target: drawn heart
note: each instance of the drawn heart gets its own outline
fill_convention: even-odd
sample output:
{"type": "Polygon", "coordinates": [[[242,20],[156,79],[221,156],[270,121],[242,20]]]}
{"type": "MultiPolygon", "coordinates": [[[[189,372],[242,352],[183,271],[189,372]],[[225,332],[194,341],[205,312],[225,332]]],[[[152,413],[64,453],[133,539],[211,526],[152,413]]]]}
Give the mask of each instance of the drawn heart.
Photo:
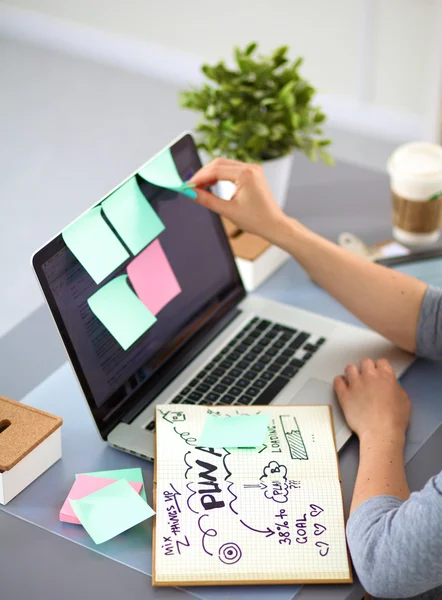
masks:
{"type": "Polygon", "coordinates": [[[316,517],[321,513],[323,512],[323,509],[320,507],[314,504],[311,504],[310,507],[312,509],[310,513],[311,518],[312,517],[316,517]]]}
{"type": "Polygon", "coordinates": [[[326,531],[326,527],[318,523],[315,523],[314,526],[314,534],[315,536],[319,536],[326,531]]]}
{"type": "Polygon", "coordinates": [[[319,552],[320,556],[324,557],[328,554],[329,550],[329,544],[325,542],[320,541],[315,543],[315,545],[319,548],[319,552]]]}

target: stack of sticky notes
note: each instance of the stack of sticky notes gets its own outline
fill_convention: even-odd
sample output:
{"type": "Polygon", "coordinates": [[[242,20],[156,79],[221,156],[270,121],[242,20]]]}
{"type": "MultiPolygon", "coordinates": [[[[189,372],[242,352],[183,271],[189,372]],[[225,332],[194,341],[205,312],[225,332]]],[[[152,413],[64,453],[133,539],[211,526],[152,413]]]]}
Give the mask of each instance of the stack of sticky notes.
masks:
{"type": "Polygon", "coordinates": [[[78,474],[72,487],[60,511],[60,521],[76,524],[81,524],[96,544],[100,544],[131,528],[154,515],[154,511],[147,503],[141,468],[128,469],[78,474]]]}

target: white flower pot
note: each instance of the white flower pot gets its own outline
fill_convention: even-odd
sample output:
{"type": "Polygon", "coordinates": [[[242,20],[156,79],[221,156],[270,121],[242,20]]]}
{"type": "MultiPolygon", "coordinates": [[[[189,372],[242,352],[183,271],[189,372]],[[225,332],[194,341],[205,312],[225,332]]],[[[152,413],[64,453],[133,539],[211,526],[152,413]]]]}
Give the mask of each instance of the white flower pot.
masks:
{"type": "Polygon", "coordinates": [[[281,208],[284,208],[287,199],[287,195],[290,179],[293,157],[293,153],[290,154],[281,158],[280,158],[263,162],[261,166],[274,196],[277,202],[281,208]]]}
{"type": "MultiPolygon", "coordinates": [[[[290,178],[293,157],[293,153],[291,154],[274,160],[264,161],[261,165],[272,192],[277,202],[282,209],[285,206],[290,178]]],[[[228,181],[219,181],[217,185],[217,194],[222,198],[228,200],[233,196],[236,186],[232,183],[228,181]]]]}

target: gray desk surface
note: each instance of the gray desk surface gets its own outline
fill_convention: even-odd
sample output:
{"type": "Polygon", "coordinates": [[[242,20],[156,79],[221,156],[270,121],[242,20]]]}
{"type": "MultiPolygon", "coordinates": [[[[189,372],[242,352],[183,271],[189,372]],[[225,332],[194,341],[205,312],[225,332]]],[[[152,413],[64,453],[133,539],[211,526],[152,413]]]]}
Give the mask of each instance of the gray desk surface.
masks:
{"type": "MultiPolygon", "coordinates": [[[[63,365],[54,373],[25,397],[24,401],[63,416],[63,458],[0,512],[0,596],[6,600],[22,600],[29,597],[47,600],[89,598],[99,599],[128,598],[157,598],[172,599],[191,595],[210,600],[263,599],[289,600],[297,590],[296,586],[282,586],[243,588],[195,588],[184,590],[167,589],[153,590],[150,579],[150,521],[96,548],[82,528],[58,522],[58,512],[77,472],[136,466],[142,467],[149,498],[151,492],[152,466],[140,459],[114,451],[103,443],[96,432],[72,373],[67,365],[63,365]]],[[[417,490],[428,477],[441,469],[440,452],[433,451],[436,443],[440,449],[441,437],[440,432],[425,443],[442,421],[442,403],[437,401],[442,382],[442,369],[435,363],[417,361],[402,380],[413,404],[413,413],[406,450],[407,462],[419,452],[408,468],[411,486],[417,490]]],[[[259,289],[259,294],[352,323],[357,323],[356,319],[307,278],[294,261],[290,262],[259,289]]],[[[296,596],[297,600],[360,600],[363,592],[359,583],[348,586],[304,586],[296,596]]],[[[348,513],[358,462],[358,443],[353,438],[339,455],[343,485],[345,509],[348,513]]],[[[334,207],[346,213],[353,198],[343,183],[348,198],[347,204],[340,202],[341,196],[336,194],[334,207]]],[[[361,233],[356,226],[349,230],[361,233]]]]}
{"type": "MultiPolygon", "coordinates": [[[[152,465],[139,459],[119,452],[108,447],[97,434],[70,368],[66,363],[22,400],[28,403],[63,416],[63,459],[59,462],[4,508],[4,513],[18,517],[35,526],[28,529],[27,541],[29,549],[36,536],[44,536],[48,532],[55,534],[45,548],[48,564],[59,564],[57,577],[68,575],[76,563],[60,560],[63,554],[72,550],[59,550],[60,541],[56,536],[72,541],[89,551],[90,567],[84,559],[84,568],[89,571],[104,556],[108,558],[108,571],[112,573],[116,562],[126,567],[122,580],[129,578],[134,571],[147,575],[151,574],[150,521],[96,548],[84,529],[58,521],[58,511],[72,483],[74,473],[137,466],[143,469],[148,494],[151,498],[152,465]]],[[[409,430],[406,456],[408,460],[414,455],[442,420],[442,403],[436,401],[436,393],[442,382],[442,371],[437,363],[418,361],[403,378],[403,385],[410,395],[414,407],[412,423],[409,430]]],[[[260,293],[275,298],[355,323],[354,318],[310,281],[292,260],[261,288],[260,293]]],[[[289,600],[296,590],[296,586],[274,586],[270,588],[231,588],[227,591],[221,588],[192,588],[191,592],[198,597],[216,600],[227,597],[233,600],[245,598],[274,598],[278,600],[289,600]]],[[[296,596],[300,599],[326,598],[347,599],[363,595],[359,585],[346,586],[305,586],[296,596]]],[[[340,458],[346,511],[348,511],[357,465],[357,443],[353,439],[342,452],[340,458]]],[[[8,573],[2,574],[1,581],[6,582],[16,567],[16,579],[24,567],[10,558],[0,561],[0,565],[8,565],[8,573]]],[[[150,579],[145,578],[145,598],[154,598],[159,594],[151,588],[150,579]]],[[[95,598],[108,598],[99,586],[94,593],[95,598]]],[[[87,576],[91,586],[96,577],[95,572],[87,576]]],[[[435,456],[435,471],[440,465],[440,456],[435,456]]],[[[164,598],[172,597],[177,593],[169,589],[170,597],[163,591],[164,598]]],[[[16,600],[12,594],[6,600],[16,600]]],[[[33,564],[33,558],[26,564],[33,564]]]]}

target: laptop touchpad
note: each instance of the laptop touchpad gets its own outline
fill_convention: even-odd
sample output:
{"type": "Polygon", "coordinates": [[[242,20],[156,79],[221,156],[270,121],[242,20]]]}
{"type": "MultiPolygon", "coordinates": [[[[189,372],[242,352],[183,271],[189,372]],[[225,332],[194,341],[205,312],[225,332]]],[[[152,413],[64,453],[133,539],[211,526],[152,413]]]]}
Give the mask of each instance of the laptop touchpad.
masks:
{"type": "Polygon", "coordinates": [[[335,432],[337,434],[344,424],[346,426],[345,420],[333,387],[331,383],[317,379],[311,378],[306,383],[291,401],[291,404],[307,405],[326,404],[332,405],[332,409],[334,420],[335,432]]]}

